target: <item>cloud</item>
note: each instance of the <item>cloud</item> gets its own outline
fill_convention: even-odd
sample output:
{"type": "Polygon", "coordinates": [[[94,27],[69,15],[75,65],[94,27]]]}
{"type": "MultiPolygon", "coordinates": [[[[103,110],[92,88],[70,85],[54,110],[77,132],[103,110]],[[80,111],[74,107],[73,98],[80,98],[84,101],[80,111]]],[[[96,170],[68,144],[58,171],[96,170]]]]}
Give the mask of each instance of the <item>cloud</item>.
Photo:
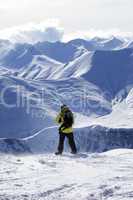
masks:
{"type": "Polygon", "coordinates": [[[0,14],[2,14],[6,12],[7,11],[7,7],[4,5],[0,5],[0,14]]]}
{"type": "Polygon", "coordinates": [[[0,13],[1,13],[5,12],[5,8],[1,7],[0,8],[0,13]]]}
{"type": "Polygon", "coordinates": [[[133,33],[131,32],[123,32],[118,29],[106,30],[101,30],[89,29],[91,30],[82,31],[78,31],[73,33],[65,34],[64,33],[63,41],[66,42],[72,40],[76,38],[87,39],[87,40],[95,37],[105,38],[109,38],[112,37],[112,36],[121,38],[129,40],[127,39],[133,39],[133,33]]]}
{"type": "Polygon", "coordinates": [[[44,0],[44,3],[51,7],[62,7],[68,5],[70,5],[71,1],[72,0],[53,0],[55,1],[44,0]]]}
{"type": "Polygon", "coordinates": [[[59,25],[59,21],[55,19],[51,19],[53,20],[48,20],[44,22],[38,23],[40,24],[31,23],[24,25],[19,26],[5,29],[1,31],[0,32],[0,38],[3,39],[8,39],[12,41],[13,42],[25,43],[23,42],[31,43],[35,43],[41,41],[45,41],[54,42],[59,41],[62,39],[63,35],[63,27],[62,29],[59,25]]]}
{"type": "Polygon", "coordinates": [[[40,24],[31,23],[24,25],[19,26],[6,29],[0,31],[0,39],[7,39],[13,42],[24,43],[34,43],[44,41],[54,42],[59,41],[67,42],[69,41],[77,38],[86,39],[88,40],[95,37],[105,38],[109,38],[113,36],[129,40],[129,39],[133,39],[133,33],[131,32],[123,32],[118,29],[106,30],[99,30],[93,29],[82,31],[72,32],[68,33],[64,33],[64,29],[60,26],[60,21],[56,19],[51,19],[53,20],[48,20],[44,22],[38,23],[40,24]]]}
{"type": "Polygon", "coordinates": [[[0,5],[0,9],[5,11],[9,11],[9,9],[12,9],[17,8],[16,4],[8,0],[1,0],[0,5]]]}

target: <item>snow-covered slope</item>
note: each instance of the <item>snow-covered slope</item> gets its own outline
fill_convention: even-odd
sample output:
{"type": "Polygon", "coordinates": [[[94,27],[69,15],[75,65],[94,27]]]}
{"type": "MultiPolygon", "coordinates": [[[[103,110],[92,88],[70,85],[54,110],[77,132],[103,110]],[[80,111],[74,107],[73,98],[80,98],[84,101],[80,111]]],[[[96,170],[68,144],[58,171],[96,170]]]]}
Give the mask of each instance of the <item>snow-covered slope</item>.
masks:
{"type": "MultiPolygon", "coordinates": [[[[25,67],[20,71],[19,76],[20,77],[28,79],[42,79],[40,78],[46,79],[50,79],[50,77],[54,76],[54,74],[58,73],[56,72],[62,70],[62,69],[64,65],[63,63],[60,63],[48,57],[43,55],[39,56],[40,55],[35,55],[32,60],[28,67],[26,69],[25,67]]],[[[54,77],[53,78],[54,80],[54,77]]]]}
{"type": "Polygon", "coordinates": [[[57,71],[54,75],[55,76],[51,76],[52,79],[62,79],[75,78],[80,77],[84,74],[85,74],[90,70],[91,66],[92,59],[93,53],[94,52],[87,52],[85,53],[79,57],[75,59],[69,63],[65,65],[62,69],[57,71]]]}
{"type": "Polygon", "coordinates": [[[5,52],[2,57],[0,55],[0,65],[4,67],[6,67],[10,69],[20,69],[25,66],[26,68],[33,58],[33,56],[38,54],[39,56],[40,52],[39,52],[35,49],[33,45],[27,44],[11,44],[13,45],[8,46],[10,45],[5,45],[5,49],[4,50],[5,52]]]}
{"type": "Polygon", "coordinates": [[[4,59],[6,55],[10,52],[13,47],[14,49],[14,46],[10,41],[6,40],[0,40],[0,60],[4,59]]]}
{"type": "Polygon", "coordinates": [[[66,154],[61,157],[56,157],[52,154],[23,156],[24,155],[19,156],[3,155],[0,156],[0,161],[1,165],[0,170],[0,178],[1,182],[0,193],[0,198],[6,200],[4,199],[17,200],[30,200],[28,199],[42,200],[46,199],[51,200],[70,200],[74,199],[79,200],[123,200],[131,200],[133,195],[132,189],[133,185],[132,179],[133,177],[132,169],[133,163],[132,156],[133,158],[133,150],[125,150],[119,149],[119,150],[101,154],[94,154],[90,155],[86,154],[82,154],[76,157],[66,154]]]}
{"type": "Polygon", "coordinates": [[[127,48],[133,48],[133,41],[132,41],[128,43],[127,48]]]}
{"type": "Polygon", "coordinates": [[[84,48],[80,48],[69,43],[55,42],[57,43],[44,42],[39,43],[35,44],[35,48],[42,54],[47,55],[47,56],[52,58],[53,59],[63,63],[67,63],[72,60],[77,56],[83,55],[81,54],[85,52],[85,49],[84,48]]]}
{"type": "Polygon", "coordinates": [[[107,92],[110,97],[113,98],[116,96],[119,91],[123,89],[127,86],[133,83],[132,79],[133,69],[133,50],[131,49],[123,49],[125,50],[113,51],[96,51],[94,55],[93,56],[91,64],[92,66],[88,73],[84,74],[83,78],[84,78],[88,81],[100,87],[103,91],[107,92]]]}
{"type": "Polygon", "coordinates": [[[30,67],[25,68],[25,66],[19,73],[19,77],[20,77],[28,79],[40,80],[38,79],[47,80],[57,80],[73,78],[81,77],[84,74],[90,70],[92,60],[93,52],[87,52],[70,62],[64,65],[63,63],[60,63],[43,55],[41,56],[34,56],[32,61],[29,66],[30,67]]]}

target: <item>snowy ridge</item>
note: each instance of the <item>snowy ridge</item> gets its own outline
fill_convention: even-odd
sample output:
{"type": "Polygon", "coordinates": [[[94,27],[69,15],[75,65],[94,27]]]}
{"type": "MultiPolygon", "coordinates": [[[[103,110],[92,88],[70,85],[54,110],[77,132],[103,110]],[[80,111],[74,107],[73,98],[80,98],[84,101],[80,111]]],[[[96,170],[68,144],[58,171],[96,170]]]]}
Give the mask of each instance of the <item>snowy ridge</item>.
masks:
{"type": "Polygon", "coordinates": [[[112,50],[114,51],[127,48],[132,48],[132,41],[118,38],[114,37],[110,37],[112,38],[93,38],[90,40],[77,39],[67,42],[68,43],[58,42],[53,43],[47,42],[40,42],[36,44],[33,45],[25,43],[23,44],[12,44],[10,41],[0,40],[0,65],[10,68],[19,69],[23,68],[24,66],[27,67],[32,60],[35,54],[36,55],[43,55],[51,58],[65,64],[77,58],[83,54],[87,51],[99,51],[97,50],[105,51],[112,50]]]}
{"type": "Polygon", "coordinates": [[[119,38],[113,37],[114,36],[107,38],[102,38],[96,37],[91,39],[87,41],[83,39],[76,39],[69,42],[71,44],[77,46],[81,46],[88,50],[89,51],[104,50],[102,51],[111,50],[116,50],[116,49],[118,50],[122,48],[125,43],[125,41],[119,38]]]}
{"type": "Polygon", "coordinates": [[[20,73],[19,72],[19,77],[25,78],[28,79],[33,79],[37,80],[38,79],[42,79],[47,80],[45,79],[51,80],[55,80],[73,78],[79,77],[87,72],[88,72],[91,67],[91,63],[93,54],[92,52],[87,52],[72,61],[71,62],[64,65],[65,64],[56,61],[50,58],[43,55],[44,56],[34,56],[32,61],[29,66],[29,67],[22,69],[20,73]]]}
{"type": "MultiPolygon", "coordinates": [[[[94,126],[93,124],[93,126],[75,129],[74,130],[75,138],[77,146],[79,152],[90,152],[88,153],[102,152],[114,149],[123,148],[133,149],[133,129],[117,128],[112,128],[104,127],[96,125],[94,126]]],[[[33,136],[19,140],[18,141],[23,144],[24,143],[30,149],[32,153],[43,153],[43,152],[47,153],[52,152],[56,149],[58,144],[57,141],[58,137],[57,130],[57,128],[52,127],[54,128],[46,129],[41,131],[37,134],[33,136]],[[39,147],[36,145],[39,144],[39,147]]],[[[66,142],[65,149],[67,151],[69,151],[69,148],[67,143],[66,142]]]]}
{"type": "MultiPolygon", "coordinates": [[[[110,128],[96,125],[92,125],[94,126],[79,128],[75,128],[74,130],[75,138],[78,150],[78,151],[83,152],[87,152],[91,153],[98,152],[102,152],[114,149],[124,148],[133,149],[133,129],[131,128],[110,128]]],[[[33,154],[48,153],[53,152],[57,147],[58,143],[57,142],[58,137],[59,137],[57,133],[58,131],[58,127],[55,126],[51,127],[44,128],[39,131],[38,131],[33,135],[25,138],[19,139],[1,139],[0,142],[0,148],[1,152],[26,153],[35,153],[33,154]]],[[[69,151],[69,148],[67,143],[66,142],[65,149],[67,151],[69,151]]]]}
{"type": "MultiPolygon", "coordinates": [[[[60,70],[56,76],[56,79],[63,79],[72,77],[74,78],[81,77],[81,76],[89,71],[91,67],[91,63],[93,54],[93,52],[87,52],[85,53],[79,57],[69,63],[64,66],[64,70],[63,68],[61,71],[60,70]]],[[[54,80],[54,77],[53,78],[54,80]]]]}
{"type": "Polygon", "coordinates": [[[56,61],[43,55],[42,56],[36,55],[35,55],[32,60],[28,67],[25,70],[25,68],[19,73],[19,77],[25,78],[28,79],[37,79],[39,78],[50,79],[50,78],[55,71],[60,70],[63,66],[63,64],[56,61]]]}

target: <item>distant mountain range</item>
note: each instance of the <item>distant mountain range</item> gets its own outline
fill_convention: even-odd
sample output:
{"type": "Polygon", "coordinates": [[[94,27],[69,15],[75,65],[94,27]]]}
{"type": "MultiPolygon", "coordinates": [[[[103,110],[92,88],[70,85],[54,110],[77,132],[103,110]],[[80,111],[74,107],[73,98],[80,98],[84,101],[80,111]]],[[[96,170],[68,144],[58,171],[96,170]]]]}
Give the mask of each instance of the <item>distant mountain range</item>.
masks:
{"type": "Polygon", "coordinates": [[[71,61],[80,56],[87,51],[97,51],[99,50],[104,51],[113,50],[118,50],[126,48],[132,48],[133,46],[132,41],[128,42],[130,41],[121,40],[115,37],[113,37],[109,39],[93,38],[93,39],[88,41],[86,40],[81,39],[77,39],[70,41],[66,43],[58,42],[53,43],[47,42],[39,42],[33,45],[29,44],[13,44],[9,41],[5,40],[0,40],[0,65],[3,66],[15,68],[20,68],[25,66],[26,67],[32,60],[34,55],[44,55],[53,59],[57,61],[65,64],[71,61]]]}
{"type": "MultiPolygon", "coordinates": [[[[1,93],[6,87],[7,89],[4,94],[4,101],[8,104],[18,104],[18,93],[20,100],[20,104],[15,107],[9,107],[4,105],[2,99],[0,103],[0,117],[1,127],[0,138],[7,139],[17,139],[32,136],[39,130],[45,127],[54,126],[54,118],[57,112],[60,108],[60,105],[64,103],[70,106],[75,113],[76,117],[75,127],[83,132],[85,127],[97,124],[107,126],[107,130],[109,125],[108,121],[112,122],[113,128],[120,127],[132,128],[130,122],[131,118],[129,115],[129,106],[132,113],[132,98],[133,96],[131,92],[133,87],[133,42],[113,37],[108,39],[98,38],[94,38],[90,40],[76,39],[66,43],[60,42],[53,43],[47,42],[40,42],[33,45],[31,44],[15,44],[6,40],[0,40],[0,85],[1,93]],[[124,111],[126,114],[121,116],[127,116],[129,121],[126,120],[120,124],[121,119],[119,113],[124,111]],[[119,121],[113,121],[115,117],[119,117],[119,121]]],[[[37,143],[33,138],[32,140],[36,147],[37,143]]],[[[40,141],[39,135],[37,140],[40,141]]],[[[91,126],[91,130],[93,133],[93,129],[91,126]]]]}

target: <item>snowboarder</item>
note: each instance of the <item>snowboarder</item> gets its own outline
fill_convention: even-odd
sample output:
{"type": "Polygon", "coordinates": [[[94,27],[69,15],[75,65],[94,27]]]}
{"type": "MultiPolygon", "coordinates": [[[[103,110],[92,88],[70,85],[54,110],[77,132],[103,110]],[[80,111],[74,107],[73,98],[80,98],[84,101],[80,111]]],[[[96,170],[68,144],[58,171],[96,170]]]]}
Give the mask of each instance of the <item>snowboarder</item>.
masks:
{"type": "Polygon", "coordinates": [[[76,146],[75,144],[73,132],[72,126],[74,122],[73,114],[69,108],[65,105],[63,105],[61,106],[61,110],[60,112],[56,118],[56,122],[60,124],[59,133],[59,140],[58,151],[54,154],[59,155],[61,155],[63,151],[64,147],[64,143],[65,137],[67,137],[69,144],[71,148],[71,152],[72,154],[76,154],[77,152],[76,146]]]}

